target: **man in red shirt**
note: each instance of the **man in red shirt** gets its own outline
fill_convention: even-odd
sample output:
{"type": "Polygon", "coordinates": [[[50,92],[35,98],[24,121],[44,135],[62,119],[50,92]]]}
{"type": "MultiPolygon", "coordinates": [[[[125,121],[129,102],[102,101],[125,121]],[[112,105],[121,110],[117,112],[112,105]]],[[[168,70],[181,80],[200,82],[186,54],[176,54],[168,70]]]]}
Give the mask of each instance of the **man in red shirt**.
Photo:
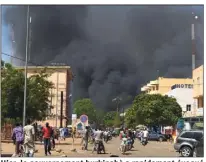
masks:
{"type": "Polygon", "coordinates": [[[48,152],[51,156],[51,151],[50,153],[51,149],[51,146],[50,139],[52,135],[52,129],[49,125],[49,122],[48,124],[47,122],[45,127],[43,127],[43,135],[44,143],[45,155],[46,157],[48,152]]]}

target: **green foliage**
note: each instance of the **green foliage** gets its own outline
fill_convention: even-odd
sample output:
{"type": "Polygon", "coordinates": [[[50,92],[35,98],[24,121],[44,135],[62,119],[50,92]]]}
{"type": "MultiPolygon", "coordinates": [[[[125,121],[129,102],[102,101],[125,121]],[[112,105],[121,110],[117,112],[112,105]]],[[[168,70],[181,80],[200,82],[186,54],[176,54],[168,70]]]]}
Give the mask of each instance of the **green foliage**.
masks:
{"type": "Polygon", "coordinates": [[[105,112],[101,110],[96,110],[96,118],[95,122],[98,126],[104,123],[104,119],[103,121],[105,114],[105,112]]]}
{"type": "MultiPolygon", "coordinates": [[[[10,64],[6,63],[2,73],[2,119],[3,121],[7,120],[22,121],[23,116],[24,94],[24,82],[25,78],[24,76],[24,72],[14,69],[10,64]]],[[[48,99],[50,95],[49,90],[54,87],[53,86],[51,82],[47,81],[48,74],[45,74],[45,70],[43,70],[43,71],[27,78],[27,94],[26,103],[27,101],[26,108],[26,116],[27,118],[31,118],[33,120],[43,120],[46,116],[49,106],[48,102],[49,103],[48,99]]]]}
{"type": "Polygon", "coordinates": [[[164,96],[157,94],[152,95],[148,94],[141,94],[137,96],[136,96],[133,102],[133,104],[132,108],[130,108],[126,114],[126,123],[128,127],[135,127],[135,125],[142,124],[150,126],[155,125],[171,125],[175,124],[182,115],[182,111],[180,106],[176,101],[174,98],[171,98],[167,96],[164,96]]]}
{"type": "Polygon", "coordinates": [[[92,99],[87,98],[83,98],[85,99],[78,100],[75,102],[73,108],[74,106],[74,111],[77,115],[77,117],[79,117],[84,114],[88,116],[89,120],[89,121],[93,122],[97,121],[96,120],[97,113],[94,105],[91,100],[92,99]]]}
{"type": "Polygon", "coordinates": [[[110,127],[114,125],[114,121],[116,113],[116,111],[112,111],[108,112],[104,115],[103,120],[105,126],[110,127]]]}
{"type": "Polygon", "coordinates": [[[116,113],[114,121],[114,127],[120,127],[121,126],[121,122],[120,118],[119,113],[116,113]]]}

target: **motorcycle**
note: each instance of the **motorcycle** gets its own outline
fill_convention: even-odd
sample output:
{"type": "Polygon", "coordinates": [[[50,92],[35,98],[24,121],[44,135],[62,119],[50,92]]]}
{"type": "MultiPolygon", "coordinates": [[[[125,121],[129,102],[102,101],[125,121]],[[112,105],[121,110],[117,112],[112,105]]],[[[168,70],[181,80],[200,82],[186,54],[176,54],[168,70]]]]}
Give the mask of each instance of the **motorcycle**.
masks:
{"type": "Polygon", "coordinates": [[[146,138],[143,138],[141,142],[143,146],[147,145],[148,142],[146,138]]]}
{"type": "Polygon", "coordinates": [[[112,136],[110,132],[108,135],[108,140],[112,140],[112,136]]]}
{"type": "Polygon", "coordinates": [[[120,146],[120,150],[122,153],[123,155],[127,150],[127,144],[124,144],[120,146]]]}
{"type": "Polygon", "coordinates": [[[105,154],[105,150],[104,145],[102,141],[96,141],[95,144],[95,149],[97,152],[97,154],[99,154],[103,151],[105,154]]]}
{"type": "Polygon", "coordinates": [[[132,148],[132,139],[130,138],[128,138],[127,143],[127,149],[129,152],[132,148]]]}
{"type": "Polygon", "coordinates": [[[113,139],[112,138],[112,135],[109,133],[106,135],[104,135],[104,140],[106,144],[109,140],[113,139]]]}

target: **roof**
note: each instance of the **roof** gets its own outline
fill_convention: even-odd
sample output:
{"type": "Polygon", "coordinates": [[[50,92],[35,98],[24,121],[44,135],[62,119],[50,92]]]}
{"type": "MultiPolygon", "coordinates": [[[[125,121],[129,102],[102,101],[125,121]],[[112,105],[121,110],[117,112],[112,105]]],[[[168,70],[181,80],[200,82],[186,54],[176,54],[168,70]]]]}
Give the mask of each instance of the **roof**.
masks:
{"type": "MultiPolygon", "coordinates": [[[[28,66],[27,69],[31,70],[44,69],[44,68],[51,69],[71,69],[71,67],[69,66],[28,66]]],[[[15,69],[23,70],[26,68],[23,66],[19,66],[15,67],[15,69]]]]}

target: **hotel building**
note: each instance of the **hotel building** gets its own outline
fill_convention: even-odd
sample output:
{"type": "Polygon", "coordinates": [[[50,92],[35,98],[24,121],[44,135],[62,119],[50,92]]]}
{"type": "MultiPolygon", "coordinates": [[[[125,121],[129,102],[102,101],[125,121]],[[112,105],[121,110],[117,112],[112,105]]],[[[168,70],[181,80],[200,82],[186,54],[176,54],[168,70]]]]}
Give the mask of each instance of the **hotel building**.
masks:
{"type": "Polygon", "coordinates": [[[156,80],[150,81],[148,84],[144,85],[141,89],[141,91],[146,93],[149,94],[159,94],[164,95],[172,89],[170,88],[174,85],[189,85],[193,84],[193,80],[188,78],[166,78],[160,77],[156,80]]]}

